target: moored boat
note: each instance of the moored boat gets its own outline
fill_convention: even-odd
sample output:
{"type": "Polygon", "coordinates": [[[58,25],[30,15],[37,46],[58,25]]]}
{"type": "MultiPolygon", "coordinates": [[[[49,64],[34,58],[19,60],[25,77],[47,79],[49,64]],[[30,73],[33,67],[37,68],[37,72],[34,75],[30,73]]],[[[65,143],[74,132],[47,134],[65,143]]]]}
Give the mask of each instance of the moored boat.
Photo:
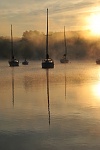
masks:
{"type": "Polygon", "coordinates": [[[46,41],[46,58],[42,60],[42,68],[46,69],[49,68],[54,68],[54,63],[53,58],[52,60],[49,56],[48,49],[48,8],[47,11],[47,28],[46,41]]]}
{"type": "Polygon", "coordinates": [[[10,66],[10,67],[19,66],[19,60],[15,59],[14,56],[13,44],[13,40],[12,29],[12,24],[11,26],[11,60],[8,61],[8,62],[10,66]]]}
{"type": "Polygon", "coordinates": [[[96,64],[100,64],[100,58],[98,59],[96,59],[96,64]]]}
{"type": "Polygon", "coordinates": [[[28,65],[29,62],[25,59],[22,63],[24,65],[28,65]]]}
{"type": "Polygon", "coordinates": [[[69,61],[67,57],[67,51],[66,40],[65,29],[65,25],[64,28],[64,46],[65,52],[63,56],[60,60],[61,63],[68,63],[69,61]]]}

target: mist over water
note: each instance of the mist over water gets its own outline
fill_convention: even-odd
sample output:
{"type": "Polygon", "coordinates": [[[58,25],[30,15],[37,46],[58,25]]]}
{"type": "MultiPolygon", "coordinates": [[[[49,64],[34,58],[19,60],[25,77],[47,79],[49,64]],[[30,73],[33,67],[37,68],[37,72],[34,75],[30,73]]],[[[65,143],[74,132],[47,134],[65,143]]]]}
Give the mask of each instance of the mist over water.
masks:
{"type": "Polygon", "coordinates": [[[44,70],[41,66],[41,61],[30,61],[28,66],[25,66],[20,63],[20,66],[12,68],[8,66],[8,61],[1,61],[0,64],[0,128],[0,148],[3,150],[16,150],[21,149],[28,150],[38,149],[49,150],[63,150],[69,149],[71,150],[75,149],[80,150],[80,149],[85,150],[99,150],[100,148],[100,91],[99,93],[100,85],[100,66],[96,65],[94,61],[72,61],[66,65],[62,64],[61,65],[59,61],[55,61],[55,65],[54,69],[44,70]]]}
{"type": "MultiPolygon", "coordinates": [[[[96,36],[91,36],[91,32],[89,31],[66,31],[66,36],[67,54],[69,59],[74,60],[78,60],[87,59],[87,60],[91,59],[95,59],[99,57],[100,55],[100,38],[96,36]]],[[[46,38],[45,33],[35,30],[33,31],[24,31],[22,37],[18,38],[12,38],[14,39],[13,43],[14,47],[14,55],[17,59],[21,60],[27,58],[25,59],[34,60],[39,60],[44,59],[45,55],[46,47],[46,38]]],[[[62,32],[49,32],[49,43],[48,47],[49,51],[49,55],[54,59],[59,60],[63,55],[65,51],[64,38],[64,33],[62,32]]],[[[0,37],[0,59],[7,59],[7,60],[11,58],[11,45],[10,38],[4,37],[0,37]]]]}

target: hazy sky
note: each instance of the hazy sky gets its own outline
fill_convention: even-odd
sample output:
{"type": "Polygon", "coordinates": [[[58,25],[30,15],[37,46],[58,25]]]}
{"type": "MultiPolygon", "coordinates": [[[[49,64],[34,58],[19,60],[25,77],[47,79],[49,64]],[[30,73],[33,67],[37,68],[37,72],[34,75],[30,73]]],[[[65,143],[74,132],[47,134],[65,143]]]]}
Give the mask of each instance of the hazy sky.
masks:
{"type": "Polygon", "coordinates": [[[10,32],[10,25],[13,24],[13,35],[16,36],[22,36],[23,32],[27,30],[36,30],[45,32],[46,30],[46,11],[47,7],[49,11],[49,31],[63,31],[63,26],[66,26],[66,30],[76,30],[87,29],[88,27],[87,17],[88,19],[91,14],[96,13],[100,13],[100,7],[99,9],[100,1],[98,0],[51,0],[0,0],[0,37],[1,35],[5,36],[9,36],[10,32]]]}

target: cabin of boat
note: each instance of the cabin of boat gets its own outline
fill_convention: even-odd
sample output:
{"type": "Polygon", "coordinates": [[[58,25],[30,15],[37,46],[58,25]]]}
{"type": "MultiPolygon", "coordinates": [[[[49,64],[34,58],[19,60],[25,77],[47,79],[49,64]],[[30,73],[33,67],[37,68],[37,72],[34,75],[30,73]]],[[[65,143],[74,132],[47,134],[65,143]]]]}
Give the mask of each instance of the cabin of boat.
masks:
{"type": "Polygon", "coordinates": [[[100,64],[100,59],[97,59],[96,62],[96,64],[100,64]]]}
{"type": "Polygon", "coordinates": [[[26,60],[21,63],[24,65],[28,65],[28,61],[25,59],[26,60]]]}

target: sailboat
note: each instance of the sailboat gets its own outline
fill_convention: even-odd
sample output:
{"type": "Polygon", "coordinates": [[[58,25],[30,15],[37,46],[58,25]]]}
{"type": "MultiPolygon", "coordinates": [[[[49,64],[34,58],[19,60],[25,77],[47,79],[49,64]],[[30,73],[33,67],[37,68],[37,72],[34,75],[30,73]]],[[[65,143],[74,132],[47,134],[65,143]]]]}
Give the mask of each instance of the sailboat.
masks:
{"type": "Polygon", "coordinates": [[[96,64],[100,64],[100,58],[99,58],[97,59],[96,60],[96,64]]]}
{"type": "Polygon", "coordinates": [[[24,65],[28,65],[28,61],[26,59],[21,63],[24,65]]]}
{"type": "Polygon", "coordinates": [[[46,57],[43,61],[42,59],[42,68],[46,69],[47,68],[54,68],[54,63],[53,58],[52,60],[49,56],[48,49],[48,8],[47,10],[47,28],[46,41],[46,57]]]}
{"type": "Polygon", "coordinates": [[[65,48],[65,52],[63,56],[60,60],[61,63],[68,63],[69,61],[67,58],[67,51],[66,40],[65,29],[65,25],[64,27],[64,40],[65,48]]]}
{"type": "Polygon", "coordinates": [[[19,66],[19,61],[18,60],[14,58],[14,53],[13,46],[13,42],[12,29],[12,24],[11,26],[11,60],[8,61],[10,66],[10,67],[19,66]]]}

